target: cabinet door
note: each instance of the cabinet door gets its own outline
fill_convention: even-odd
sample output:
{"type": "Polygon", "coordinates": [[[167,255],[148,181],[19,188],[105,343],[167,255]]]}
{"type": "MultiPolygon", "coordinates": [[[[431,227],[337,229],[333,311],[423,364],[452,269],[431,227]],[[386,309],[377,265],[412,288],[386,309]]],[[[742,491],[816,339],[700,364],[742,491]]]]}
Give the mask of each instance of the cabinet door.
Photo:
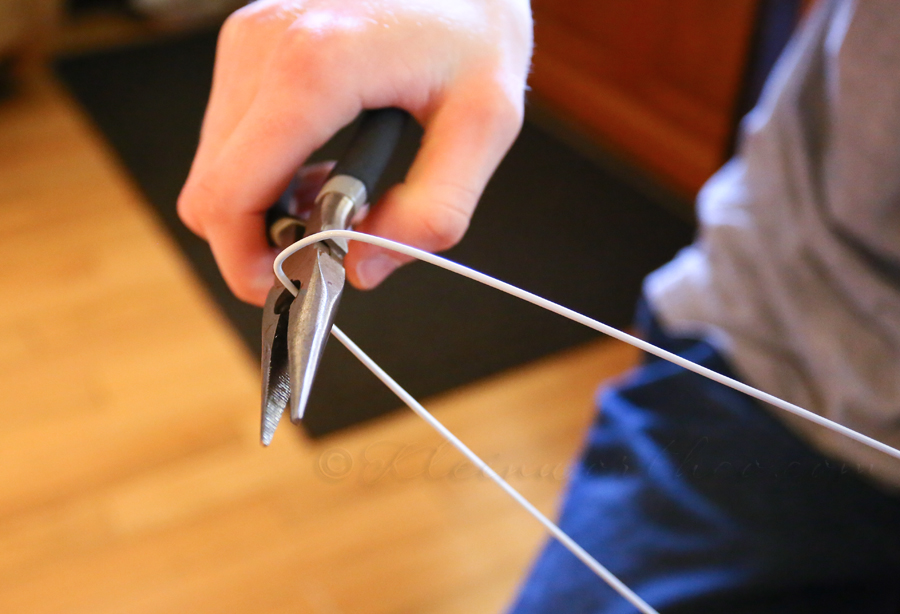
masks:
{"type": "Polygon", "coordinates": [[[567,118],[593,138],[609,146],[684,194],[693,194],[723,162],[734,126],[736,102],[740,91],[758,0],[533,0],[536,48],[531,79],[534,100],[567,118]]]}

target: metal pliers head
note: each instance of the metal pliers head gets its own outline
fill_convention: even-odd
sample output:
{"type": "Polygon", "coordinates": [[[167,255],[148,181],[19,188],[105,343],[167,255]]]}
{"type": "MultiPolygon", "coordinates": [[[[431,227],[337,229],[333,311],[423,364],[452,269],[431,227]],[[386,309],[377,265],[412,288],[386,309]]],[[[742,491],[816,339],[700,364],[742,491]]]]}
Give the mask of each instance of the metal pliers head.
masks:
{"type": "MultiPolygon", "coordinates": [[[[344,260],[348,247],[346,239],[328,239],[299,251],[284,262],[284,272],[299,290],[296,297],[277,280],[268,294],[263,313],[262,332],[262,403],[261,442],[268,446],[288,404],[292,421],[297,422],[302,418],[325,346],[332,328],[346,278],[344,260]]],[[[382,173],[395,147],[407,118],[405,113],[396,109],[382,109],[367,112],[347,153],[337,164],[318,195],[303,237],[327,230],[347,229],[365,205],[374,185],[382,173]]],[[[284,249],[296,239],[297,222],[285,216],[269,216],[269,240],[284,249]]]]}
{"type": "MultiPolygon", "coordinates": [[[[291,419],[296,422],[302,418],[316,372],[335,317],[345,281],[344,257],[347,250],[346,240],[328,240],[313,245],[299,252],[285,262],[284,271],[300,291],[296,297],[277,281],[268,294],[263,313],[263,400],[261,434],[262,442],[268,445],[285,409],[289,403],[291,419]]],[[[360,181],[346,176],[336,176],[327,182],[318,197],[304,235],[308,236],[324,230],[350,228],[350,222],[366,201],[366,189],[360,181]]]]}

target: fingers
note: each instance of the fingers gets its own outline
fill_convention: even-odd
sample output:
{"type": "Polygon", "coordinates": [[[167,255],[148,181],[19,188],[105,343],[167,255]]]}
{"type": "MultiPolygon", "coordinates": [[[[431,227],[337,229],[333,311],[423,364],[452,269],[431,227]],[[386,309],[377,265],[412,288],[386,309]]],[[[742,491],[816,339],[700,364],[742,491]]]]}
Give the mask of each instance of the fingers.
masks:
{"type": "Polygon", "coordinates": [[[281,25],[264,18],[263,5],[253,3],[231,15],[222,27],[218,38],[211,93],[201,132],[201,150],[198,154],[202,163],[204,154],[215,152],[230,135],[251,104],[260,86],[260,66],[265,66],[274,49],[267,41],[281,29],[281,25]]]}
{"type": "MultiPolygon", "coordinates": [[[[425,127],[424,142],[405,183],[388,192],[360,228],[433,251],[445,249],[460,240],[483,188],[521,126],[523,87],[530,47],[527,22],[513,18],[528,13],[527,4],[467,2],[421,5],[398,0],[381,3],[357,3],[338,0],[257,0],[230,19],[221,33],[212,93],[195,160],[177,206],[186,226],[208,240],[226,281],[240,299],[261,305],[272,282],[271,264],[275,253],[265,243],[264,213],[286,187],[292,173],[310,154],[366,107],[398,106],[410,110],[425,127]]],[[[353,243],[347,260],[348,276],[357,287],[373,287],[401,261],[372,247],[353,243]]],[[[298,201],[312,200],[298,193],[298,201]]]]}
{"type": "MultiPolygon", "coordinates": [[[[333,107],[326,111],[309,99],[302,113],[276,113],[268,110],[292,108],[280,100],[270,100],[270,96],[285,95],[271,89],[272,93],[260,92],[208,171],[189,180],[182,200],[191,200],[195,208],[205,207],[205,234],[226,280],[239,299],[261,305],[271,284],[274,253],[265,243],[262,215],[283,189],[292,170],[325,141],[329,135],[355,115],[356,109],[348,109],[345,117],[333,107]]],[[[488,80],[457,88],[427,121],[423,143],[405,182],[393,188],[373,209],[358,229],[433,251],[448,249],[462,238],[483,189],[518,132],[522,119],[522,102],[506,95],[504,90],[488,80]]],[[[361,288],[372,288],[408,259],[372,246],[353,243],[345,263],[351,283],[361,288]]],[[[324,167],[309,171],[308,197],[328,173],[324,167]]]]}
{"type": "MultiPolygon", "coordinates": [[[[197,153],[192,164],[191,175],[211,164],[252,103],[260,86],[260,67],[266,65],[274,49],[270,41],[282,27],[278,22],[267,17],[272,10],[271,1],[263,2],[257,1],[239,10],[230,16],[221,29],[218,39],[210,99],[204,116],[197,153]]],[[[185,224],[195,233],[205,238],[203,218],[198,209],[179,203],[179,214],[185,224]]]]}
{"type": "MultiPolygon", "coordinates": [[[[248,251],[252,259],[251,266],[257,267],[249,269],[250,280],[257,285],[247,287],[241,281],[229,280],[229,286],[244,287],[239,297],[248,302],[260,305],[264,302],[266,294],[271,286],[273,279],[272,265],[278,250],[270,248],[267,243],[252,246],[248,251]]],[[[327,161],[301,167],[296,174],[297,181],[294,193],[296,209],[292,212],[302,218],[313,206],[315,199],[328,177],[334,165],[334,161],[327,161]]],[[[216,240],[211,242],[212,250],[218,262],[229,261],[228,243],[216,240]]],[[[260,216],[250,213],[242,223],[250,228],[257,227],[261,233],[263,228],[258,224],[260,216]]],[[[229,271],[235,270],[235,266],[228,266],[229,271]]],[[[237,255],[239,259],[248,256],[237,255]]],[[[249,273],[237,273],[243,275],[249,273]]]]}
{"type": "Polygon", "coordinates": [[[334,132],[353,118],[358,110],[347,104],[344,111],[339,105],[326,104],[323,97],[308,94],[319,91],[296,78],[290,86],[270,87],[258,92],[248,110],[213,159],[195,166],[179,199],[179,210],[190,212],[182,217],[202,220],[201,234],[208,240],[224,278],[239,299],[261,305],[272,280],[271,265],[275,255],[265,241],[263,215],[287,185],[295,169],[334,132]],[[307,93],[306,97],[295,95],[296,89],[307,93]]]}
{"type": "MultiPolygon", "coordinates": [[[[426,125],[422,145],[404,183],[391,189],[357,228],[361,231],[385,237],[431,251],[441,251],[453,246],[463,237],[485,185],[518,133],[522,122],[522,101],[509,96],[492,82],[479,80],[460,88],[441,105],[426,125]]],[[[349,280],[358,288],[373,288],[409,258],[359,242],[352,245],[345,261],[349,280]]]]}

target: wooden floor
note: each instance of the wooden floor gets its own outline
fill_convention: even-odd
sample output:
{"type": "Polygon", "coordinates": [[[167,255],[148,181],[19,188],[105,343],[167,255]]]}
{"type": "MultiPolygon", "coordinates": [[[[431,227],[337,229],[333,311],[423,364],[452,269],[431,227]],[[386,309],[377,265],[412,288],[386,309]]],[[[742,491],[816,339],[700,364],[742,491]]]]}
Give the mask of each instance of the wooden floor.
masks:
{"type": "MultiPolygon", "coordinates": [[[[183,260],[97,134],[52,82],[37,80],[21,97],[0,103],[0,591],[0,612],[37,614],[244,613],[467,614],[502,611],[544,537],[539,525],[440,443],[423,422],[406,412],[315,443],[305,440],[296,429],[284,424],[268,450],[257,444],[258,379],[256,363],[216,311],[183,260]]],[[[597,381],[620,372],[635,361],[635,352],[612,342],[600,342],[430,400],[426,405],[544,511],[553,513],[566,468],[592,415],[591,400],[597,381]]]]}

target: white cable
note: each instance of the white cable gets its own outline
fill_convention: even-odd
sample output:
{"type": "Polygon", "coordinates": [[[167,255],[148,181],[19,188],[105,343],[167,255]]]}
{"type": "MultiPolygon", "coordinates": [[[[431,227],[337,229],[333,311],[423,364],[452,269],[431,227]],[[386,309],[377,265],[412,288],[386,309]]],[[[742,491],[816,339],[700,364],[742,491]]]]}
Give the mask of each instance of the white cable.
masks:
{"type": "MultiPolygon", "coordinates": [[[[622,341],[752,397],[804,418],[899,459],[900,451],[885,444],[772,395],[694,363],[633,336],[517,287],[436,255],[400,243],[350,230],[328,230],[306,237],[288,247],[277,256],[274,265],[275,275],[295,297],[300,291],[283,272],[283,261],[298,251],[317,242],[335,238],[342,238],[364,242],[430,263],[507,293],[622,341]]],[[[644,614],[658,614],[655,610],[588,553],[493,470],[433,416],[337,327],[333,325],[332,334],[407,405],[544,526],[558,541],[612,588],[644,614]]]]}
{"type": "Polygon", "coordinates": [[[497,289],[627,343],[646,352],[657,356],[726,386],[824,427],[900,460],[900,450],[851,429],[792,403],[709,369],[617,329],[517,287],[436,255],[390,240],[350,230],[328,230],[304,238],[282,251],[276,259],[274,266],[276,275],[283,285],[293,292],[297,289],[282,271],[282,264],[289,256],[314,243],[333,238],[344,238],[363,242],[404,254],[440,267],[497,289]]]}
{"type": "MultiPolygon", "coordinates": [[[[644,614],[659,614],[656,610],[646,602],[593,557],[553,522],[543,514],[429,412],[411,395],[345,334],[334,324],[331,332],[350,352],[393,392],[415,413],[434,429],[469,460],[477,468],[494,482],[546,528],[560,543],[619,594],[644,614]]],[[[282,264],[287,257],[314,242],[329,238],[329,233],[334,231],[325,231],[310,236],[284,250],[276,259],[274,267],[277,277],[294,296],[299,295],[299,289],[283,273],[282,264]]],[[[350,231],[354,235],[361,234],[350,231]]]]}
{"type": "Polygon", "coordinates": [[[497,484],[521,506],[542,524],[558,541],[612,588],[644,614],[657,614],[659,613],[642,599],[605,567],[595,559],[567,534],[544,515],[442,424],[435,418],[414,398],[392,378],[337,327],[333,325],[331,333],[411,409],[458,450],[474,465],[497,484]]]}

